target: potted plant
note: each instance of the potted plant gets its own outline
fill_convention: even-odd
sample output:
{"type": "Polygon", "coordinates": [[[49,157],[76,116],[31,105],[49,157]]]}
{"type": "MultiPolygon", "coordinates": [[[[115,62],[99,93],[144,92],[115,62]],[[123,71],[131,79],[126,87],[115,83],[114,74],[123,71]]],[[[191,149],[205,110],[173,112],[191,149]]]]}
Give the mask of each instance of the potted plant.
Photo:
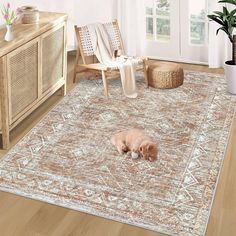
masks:
{"type": "Polygon", "coordinates": [[[13,23],[15,23],[15,22],[22,12],[20,8],[16,8],[18,9],[16,11],[11,9],[10,3],[8,3],[5,7],[3,4],[3,9],[2,7],[1,12],[5,21],[6,26],[7,30],[5,37],[4,36],[5,41],[12,41],[14,37],[13,36],[11,28],[13,23]]]}
{"type": "Polygon", "coordinates": [[[218,35],[219,31],[222,31],[226,33],[229,39],[232,44],[232,60],[230,61],[226,61],[225,64],[225,71],[227,83],[227,91],[233,94],[236,94],[236,36],[233,32],[236,27],[236,9],[230,11],[227,7],[227,4],[232,4],[230,5],[236,6],[236,0],[220,0],[219,3],[225,3],[225,7],[224,5],[222,11],[214,11],[212,15],[208,15],[208,18],[213,21],[214,21],[220,25],[220,29],[217,29],[216,34],[218,35]]]}

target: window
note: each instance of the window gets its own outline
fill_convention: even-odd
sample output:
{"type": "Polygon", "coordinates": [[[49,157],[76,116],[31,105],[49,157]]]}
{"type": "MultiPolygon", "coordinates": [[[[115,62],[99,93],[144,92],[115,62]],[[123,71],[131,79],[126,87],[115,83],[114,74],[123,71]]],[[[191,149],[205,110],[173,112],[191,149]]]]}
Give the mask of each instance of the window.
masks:
{"type": "Polygon", "coordinates": [[[168,60],[177,60],[185,62],[198,63],[198,62],[207,63],[208,59],[208,21],[207,17],[208,9],[208,5],[211,0],[144,0],[144,5],[142,14],[143,20],[142,31],[145,38],[143,45],[143,51],[145,51],[149,57],[151,57],[168,60]]]}
{"type": "Polygon", "coordinates": [[[152,40],[165,41],[169,41],[170,39],[170,0],[156,0],[149,4],[146,8],[146,35],[147,39],[152,40]]]}
{"type": "MultiPolygon", "coordinates": [[[[170,39],[170,0],[151,0],[146,8],[146,36],[148,40],[166,41],[167,43],[170,39]]],[[[206,9],[206,0],[188,0],[189,2],[188,7],[189,5],[189,10],[188,10],[190,26],[189,31],[190,29],[190,36],[189,40],[190,44],[197,45],[201,45],[205,44],[206,38],[206,28],[207,24],[206,9]]]]}
{"type": "Polygon", "coordinates": [[[206,24],[207,26],[206,20],[207,22],[206,15],[206,1],[204,0],[197,0],[199,1],[193,0],[188,0],[190,1],[189,8],[190,29],[190,44],[202,45],[205,44],[206,38],[206,24]]]}

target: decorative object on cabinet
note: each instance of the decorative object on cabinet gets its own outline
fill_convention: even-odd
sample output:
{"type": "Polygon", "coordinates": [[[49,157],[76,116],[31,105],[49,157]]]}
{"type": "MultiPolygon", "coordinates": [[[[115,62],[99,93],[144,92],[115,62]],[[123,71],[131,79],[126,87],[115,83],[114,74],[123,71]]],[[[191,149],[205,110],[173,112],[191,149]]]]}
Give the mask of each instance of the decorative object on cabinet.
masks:
{"type": "Polygon", "coordinates": [[[21,14],[22,10],[19,8],[18,7],[16,11],[11,9],[11,6],[9,2],[6,6],[4,4],[1,10],[2,15],[5,21],[6,26],[7,30],[5,35],[4,37],[5,41],[11,42],[14,38],[14,36],[12,32],[12,26],[21,14]]]}
{"type": "MultiPolygon", "coordinates": [[[[15,40],[6,44],[5,42],[0,40],[0,88],[1,114],[0,131],[2,134],[3,148],[8,149],[10,145],[9,136],[10,131],[24,119],[42,103],[60,88],[62,89],[62,95],[66,95],[66,79],[67,71],[66,64],[67,60],[66,55],[66,25],[67,17],[65,14],[40,12],[40,23],[36,29],[33,25],[25,25],[19,24],[15,25],[13,30],[15,35],[15,40]]],[[[0,38],[3,38],[4,30],[0,30],[0,38]]]]}
{"type": "Polygon", "coordinates": [[[14,38],[12,31],[12,25],[6,25],[6,29],[7,29],[6,33],[4,37],[5,41],[9,42],[13,40],[14,38]]]}
{"type": "Polygon", "coordinates": [[[22,19],[21,18],[23,24],[38,24],[39,20],[39,12],[37,8],[33,6],[24,6],[22,7],[21,8],[23,13],[21,14],[23,14],[22,19]]]}

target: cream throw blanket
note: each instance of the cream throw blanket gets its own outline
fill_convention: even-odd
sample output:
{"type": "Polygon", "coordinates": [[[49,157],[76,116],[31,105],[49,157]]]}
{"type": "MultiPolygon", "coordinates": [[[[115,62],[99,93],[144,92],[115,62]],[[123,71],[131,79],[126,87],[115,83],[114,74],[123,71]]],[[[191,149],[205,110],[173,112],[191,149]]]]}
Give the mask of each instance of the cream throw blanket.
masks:
{"type": "Polygon", "coordinates": [[[112,49],[110,44],[109,37],[105,28],[102,24],[98,23],[94,24],[92,24],[88,26],[88,28],[91,38],[93,49],[97,58],[99,62],[109,67],[118,67],[120,71],[122,85],[125,96],[129,97],[130,98],[137,98],[136,84],[135,75],[136,71],[136,67],[138,63],[138,60],[133,58],[128,58],[123,56],[116,58],[113,57],[114,53],[112,49]]]}

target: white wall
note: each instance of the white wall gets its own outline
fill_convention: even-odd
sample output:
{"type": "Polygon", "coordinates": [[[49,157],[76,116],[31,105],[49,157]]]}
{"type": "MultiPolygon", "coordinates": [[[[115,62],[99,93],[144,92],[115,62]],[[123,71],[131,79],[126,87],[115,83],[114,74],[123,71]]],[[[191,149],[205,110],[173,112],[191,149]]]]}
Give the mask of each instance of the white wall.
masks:
{"type": "MultiPolygon", "coordinates": [[[[25,5],[30,5],[37,6],[39,10],[44,11],[51,11],[67,13],[69,17],[68,26],[68,48],[70,49],[74,47],[75,41],[74,29],[74,25],[85,25],[90,23],[99,22],[105,22],[110,21],[117,18],[116,9],[116,0],[36,0],[38,1],[32,0],[12,0],[10,1],[4,0],[0,2],[0,5],[5,3],[10,2],[13,8],[16,8],[25,5]]],[[[3,24],[3,20],[1,17],[0,24],[1,25],[3,24]]]]}
{"type": "Polygon", "coordinates": [[[90,23],[99,22],[97,21],[104,22],[117,18],[116,17],[116,0],[75,0],[75,5],[76,13],[75,17],[76,19],[78,24],[82,24],[82,25],[90,23]]]}

